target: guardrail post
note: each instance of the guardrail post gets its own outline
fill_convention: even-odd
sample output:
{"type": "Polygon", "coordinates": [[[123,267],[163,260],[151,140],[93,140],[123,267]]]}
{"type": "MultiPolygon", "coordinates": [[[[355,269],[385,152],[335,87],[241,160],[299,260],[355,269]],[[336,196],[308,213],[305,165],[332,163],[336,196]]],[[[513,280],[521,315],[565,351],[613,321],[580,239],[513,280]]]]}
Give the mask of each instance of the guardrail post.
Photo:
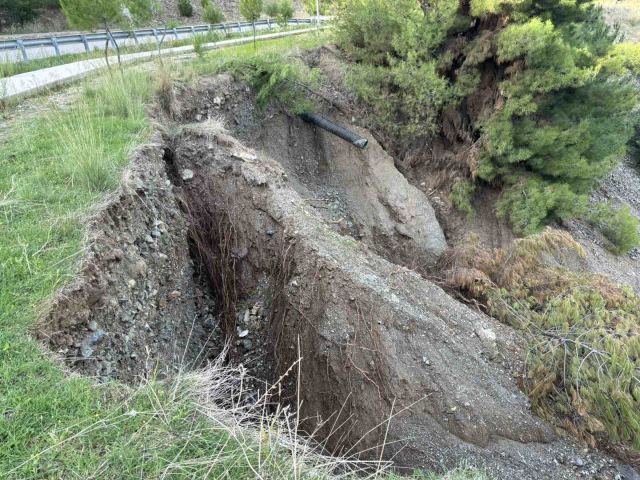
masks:
{"type": "Polygon", "coordinates": [[[16,40],[16,43],[21,51],[23,58],[24,61],[27,62],[29,61],[26,48],[25,49],[24,42],[21,40],[16,40]]]}
{"type": "Polygon", "coordinates": [[[139,45],[139,43],[137,35],[134,29],[130,33],[133,38],[136,45],[139,45]]]}
{"type": "Polygon", "coordinates": [[[268,28],[270,31],[272,28],[271,21],[270,17],[268,20],[267,18],[268,28]]]}
{"type": "Polygon", "coordinates": [[[222,23],[222,27],[225,35],[226,36],[228,35],[227,28],[226,24],[224,23],[222,23]]]}
{"type": "Polygon", "coordinates": [[[196,32],[194,27],[192,25],[191,27],[191,31],[194,38],[196,37],[196,32]]]}
{"type": "Polygon", "coordinates": [[[173,28],[173,32],[176,38],[176,40],[179,40],[179,36],[177,30],[177,28],[173,28]]]}
{"type": "Polygon", "coordinates": [[[51,39],[52,43],[53,46],[57,56],[59,57],[61,55],[57,39],[56,37],[52,37],[51,39]]]}
{"type": "Polygon", "coordinates": [[[238,32],[240,33],[242,32],[242,28],[240,22],[237,22],[237,24],[238,32]]]}
{"type": "Polygon", "coordinates": [[[159,40],[157,30],[156,28],[153,28],[152,31],[156,41],[156,44],[159,45],[159,40]]]}
{"type": "Polygon", "coordinates": [[[85,34],[81,34],[81,39],[84,45],[86,53],[90,53],[90,49],[89,44],[87,38],[85,34]]]}

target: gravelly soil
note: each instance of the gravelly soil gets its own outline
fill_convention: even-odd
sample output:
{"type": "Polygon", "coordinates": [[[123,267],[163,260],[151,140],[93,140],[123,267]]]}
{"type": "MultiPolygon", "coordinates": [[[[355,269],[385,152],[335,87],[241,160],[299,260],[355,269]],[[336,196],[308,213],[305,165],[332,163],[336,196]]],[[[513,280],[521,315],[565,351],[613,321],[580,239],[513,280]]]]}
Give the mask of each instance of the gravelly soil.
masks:
{"type": "MultiPolygon", "coordinates": [[[[636,292],[640,294],[640,250],[636,249],[627,254],[619,255],[613,255],[607,249],[607,240],[593,227],[577,221],[567,222],[567,227],[573,235],[583,246],[587,254],[584,259],[574,258],[570,264],[573,268],[605,274],[615,282],[631,286],[636,292]]],[[[637,159],[628,158],[609,175],[592,197],[594,201],[606,201],[611,200],[617,204],[628,204],[635,215],[640,217],[640,172],[637,159]]]]}
{"type": "MultiPolygon", "coordinates": [[[[341,201],[329,212],[305,198],[305,188],[320,188],[321,178],[306,157],[322,165],[323,158],[315,156],[316,141],[302,141],[304,161],[268,152],[268,141],[292,126],[283,118],[250,116],[251,104],[227,100],[228,78],[222,77],[190,96],[180,118],[190,124],[168,129],[179,134],[168,142],[159,138],[135,156],[124,187],[98,214],[90,226],[92,241],[78,281],[59,294],[39,333],[74,369],[102,380],[116,378],[132,382],[154,370],[168,373],[181,366],[193,366],[215,356],[227,339],[232,341],[231,361],[243,363],[263,379],[283,374],[302,353],[303,415],[311,428],[343,409],[347,427],[334,438],[321,426],[330,446],[339,450],[356,444],[378,455],[385,417],[406,407],[390,424],[387,441],[398,441],[384,452],[394,456],[402,467],[450,468],[464,460],[486,468],[499,479],[634,479],[633,472],[603,455],[558,438],[551,428],[531,413],[525,396],[518,390],[514,377],[521,374],[522,343],[512,329],[459,303],[419,275],[380,256],[394,251],[375,248],[378,237],[365,235],[362,239],[331,221],[344,208],[352,219],[360,214],[342,189],[337,193],[341,201]],[[233,312],[238,327],[225,338],[221,303],[225,299],[202,267],[204,257],[230,265],[237,296],[233,312]],[[255,142],[255,151],[221,129],[225,119],[232,127],[274,121],[267,136],[255,142]],[[213,256],[202,256],[202,244],[193,244],[194,228],[207,227],[213,256]],[[214,230],[225,217],[233,228],[222,245],[214,230]]],[[[293,400],[295,378],[286,381],[281,401],[293,400]]],[[[310,126],[298,124],[298,136],[317,135],[310,126]]],[[[358,164],[368,159],[354,154],[348,161],[358,164]]]]}

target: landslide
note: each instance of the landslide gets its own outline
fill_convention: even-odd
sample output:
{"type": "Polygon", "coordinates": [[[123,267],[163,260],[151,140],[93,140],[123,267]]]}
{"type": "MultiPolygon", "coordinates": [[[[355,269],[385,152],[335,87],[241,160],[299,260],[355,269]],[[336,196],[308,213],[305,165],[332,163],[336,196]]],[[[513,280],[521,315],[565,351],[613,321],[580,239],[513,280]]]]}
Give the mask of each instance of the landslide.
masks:
{"type": "MultiPolygon", "coordinates": [[[[584,452],[534,415],[514,379],[522,370],[523,342],[511,328],[458,302],[409,267],[430,266],[447,246],[427,196],[409,184],[394,167],[394,162],[372,137],[369,152],[358,151],[275,107],[262,113],[256,108],[254,92],[224,74],[178,92],[181,104],[172,117],[158,113],[164,134],[134,156],[123,188],[98,212],[89,226],[91,240],[78,279],[55,298],[37,333],[74,370],[106,382],[113,379],[134,383],[141,377],[199,366],[216,357],[227,341],[232,343],[228,361],[245,365],[260,381],[273,382],[300,360],[300,378],[288,376],[278,401],[299,409],[305,432],[315,432],[328,450],[339,454],[359,452],[366,458],[393,458],[399,467],[438,470],[466,462],[486,469],[497,478],[615,478],[630,471],[595,451],[584,452]]],[[[340,122],[349,122],[339,110],[325,109],[324,114],[340,122]]]]}

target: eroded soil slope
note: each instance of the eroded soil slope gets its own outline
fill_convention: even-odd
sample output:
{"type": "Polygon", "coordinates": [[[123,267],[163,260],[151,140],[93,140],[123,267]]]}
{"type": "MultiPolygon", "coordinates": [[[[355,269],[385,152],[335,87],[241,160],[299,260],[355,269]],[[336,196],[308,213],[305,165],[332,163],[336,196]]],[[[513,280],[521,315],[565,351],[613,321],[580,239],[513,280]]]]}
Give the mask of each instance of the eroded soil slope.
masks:
{"type": "MultiPolygon", "coordinates": [[[[213,358],[227,339],[232,343],[230,361],[242,362],[265,380],[285,374],[301,357],[301,377],[287,376],[280,401],[298,406],[307,431],[317,430],[328,448],[340,453],[359,451],[365,456],[394,458],[400,467],[451,468],[463,461],[486,468],[497,478],[547,479],[594,478],[627,478],[628,470],[595,452],[583,452],[569,441],[558,438],[551,428],[532,414],[514,379],[521,371],[522,345],[514,330],[459,303],[409,267],[428,265],[447,246],[426,195],[407,183],[374,140],[370,152],[362,153],[277,110],[260,115],[253,106],[252,93],[221,75],[183,97],[195,99],[168,125],[163,143],[147,147],[134,157],[126,185],[91,223],[92,243],[77,282],[58,296],[39,333],[75,369],[87,374],[130,381],[156,368],[166,372],[213,358]],[[236,129],[246,132],[241,140],[232,133],[236,129]]],[[[326,111],[327,115],[344,122],[338,112],[326,111]]]]}

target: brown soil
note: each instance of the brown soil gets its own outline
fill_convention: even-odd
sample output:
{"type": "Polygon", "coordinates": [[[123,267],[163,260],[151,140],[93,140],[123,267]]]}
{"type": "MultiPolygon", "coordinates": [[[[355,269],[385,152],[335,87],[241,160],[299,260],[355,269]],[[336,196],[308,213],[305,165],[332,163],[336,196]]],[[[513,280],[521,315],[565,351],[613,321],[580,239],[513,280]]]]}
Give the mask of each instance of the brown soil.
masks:
{"type": "MultiPolygon", "coordinates": [[[[447,245],[426,195],[403,179],[391,159],[365,130],[353,127],[370,138],[371,149],[364,153],[280,111],[256,112],[252,92],[222,75],[180,95],[183,105],[176,122],[161,117],[172,133],[135,154],[124,186],[97,214],[89,226],[91,239],[78,281],[58,294],[38,333],[75,370],[104,380],[115,378],[131,383],[155,370],[169,374],[176,369],[193,368],[217,355],[226,341],[231,341],[230,361],[243,364],[264,381],[274,380],[302,356],[299,393],[295,376],[288,378],[280,402],[298,405],[307,431],[317,430],[328,449],[341,453],[361,452],[362,456],[393,458],[400,468],[450,469],[463,461],[483,467],[496,478],[549,479],[598,478],[633,478],[625,468],[596,452],[585,451],[555,435],[551,428],[530,412],[526,397],[517,389],[516,378],[521,374],[522,343],[513,330],[461,304],[408,267],[429,266],[447,245]]],[[[340,112],[329,110],[323,113],[344,124],[349,122],[340,112]]]]}

